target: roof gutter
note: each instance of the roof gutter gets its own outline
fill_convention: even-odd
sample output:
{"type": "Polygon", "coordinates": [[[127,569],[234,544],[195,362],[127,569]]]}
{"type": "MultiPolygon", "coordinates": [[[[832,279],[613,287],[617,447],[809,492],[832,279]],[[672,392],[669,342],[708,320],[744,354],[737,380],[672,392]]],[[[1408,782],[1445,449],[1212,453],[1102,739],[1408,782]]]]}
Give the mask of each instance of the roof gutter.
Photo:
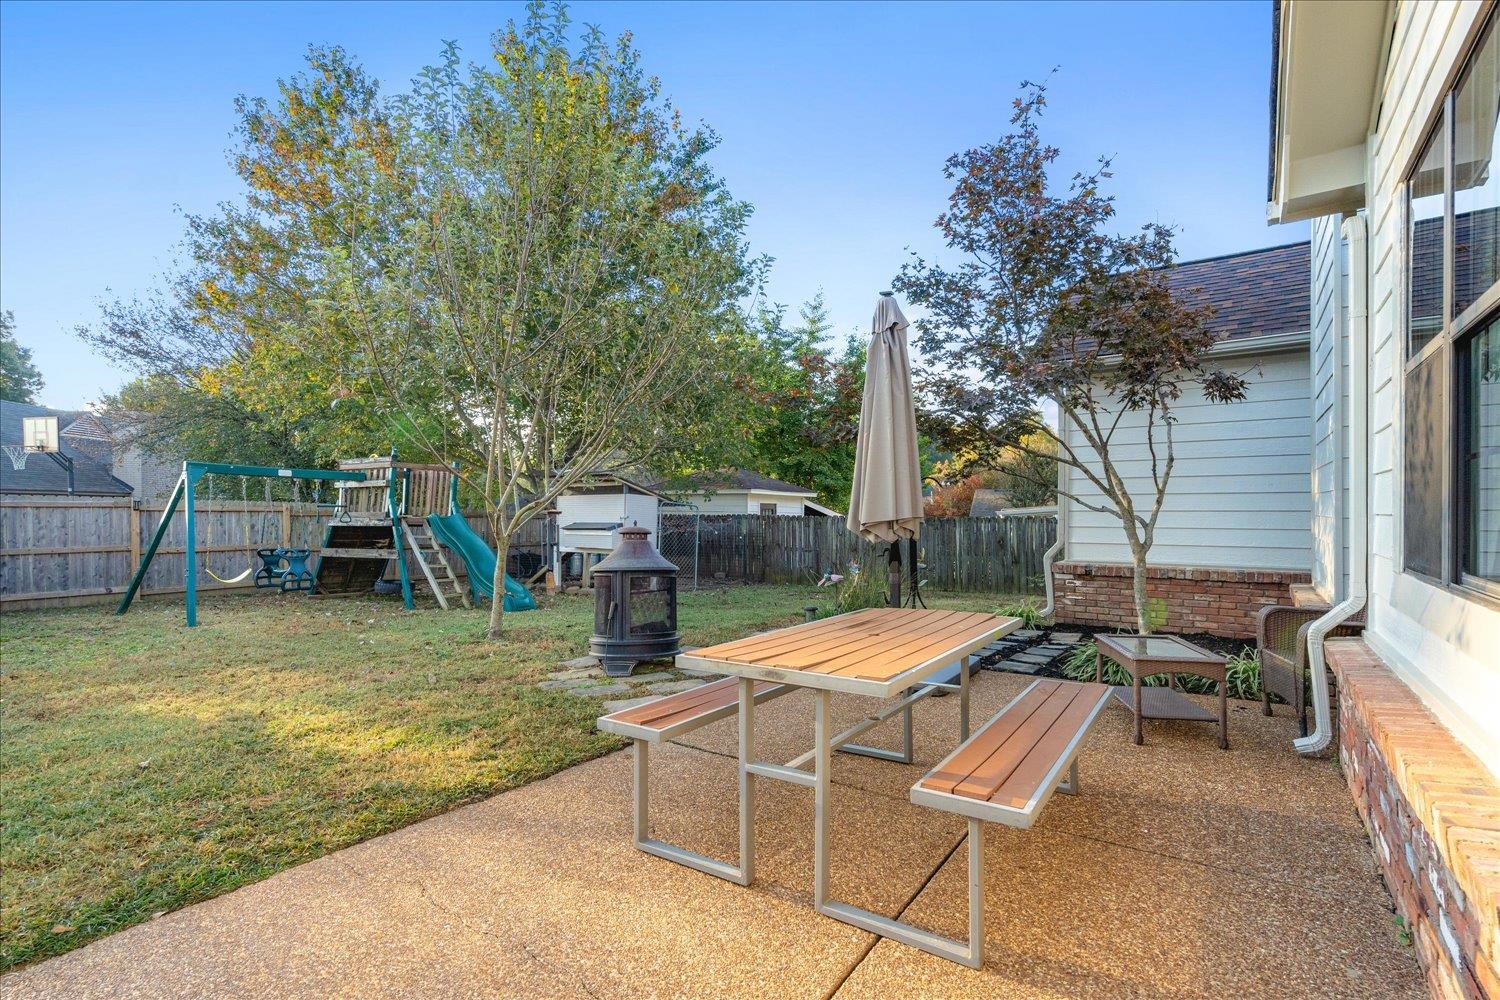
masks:
{"type": "Polygon", "coordinates": [[[1349,245],[1350,288],[1349,293],[1350,379],[1349,434],[1350,484],[1348,494],[1350,525],[1347,543],[1349,547],[1349,591],[1346,598],[1309,626],[1308,642],[1315,725],[1312,733],[1293,742],[1296,750],[1303,754],[1317,754],[1329,747],[1334,733],[1328,672],[1324,644],[1329,632],[1366,607],[1368,592],[1368,529],[1369,375],[1368,250],[1366,218],[1360,214],[1344,219],[1341,232],[1349,245]]]}

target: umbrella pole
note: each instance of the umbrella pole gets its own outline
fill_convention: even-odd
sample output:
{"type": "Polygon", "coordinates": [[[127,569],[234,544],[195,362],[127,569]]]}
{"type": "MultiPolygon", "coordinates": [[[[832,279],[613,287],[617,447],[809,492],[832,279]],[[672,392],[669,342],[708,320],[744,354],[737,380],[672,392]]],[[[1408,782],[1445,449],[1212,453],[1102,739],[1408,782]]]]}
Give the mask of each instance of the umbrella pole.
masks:
{"type": "Polygon", "coordinates": [[[888,554],[888,585],[889,589],[888,600],[889,607],[902,607],[902,567],[899,540],[892,542],[888,554]]]}
{"type": "Polygon", "coordinates": [[[910,588],[910,603],[913,608],[919,607],[926,608],[925,602],[922,598],[920,592],[920,567],[918,555],[918,542],[915,537],[908,540],[908,558],[907,563],[912,567],[911,572],[912,582],[910,588]]]}

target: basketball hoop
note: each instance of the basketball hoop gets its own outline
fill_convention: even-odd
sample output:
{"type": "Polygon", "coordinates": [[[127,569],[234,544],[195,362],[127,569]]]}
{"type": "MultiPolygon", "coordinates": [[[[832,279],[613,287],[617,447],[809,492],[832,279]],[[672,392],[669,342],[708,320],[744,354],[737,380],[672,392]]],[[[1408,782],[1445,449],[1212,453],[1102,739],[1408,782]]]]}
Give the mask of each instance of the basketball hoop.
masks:
{"type": "Polygon", "coordinates": [[[9,459],[13,469],[19,471],[25,469],[29,453],[28,449],[21,445],[11,444],[5,444],[2,449],[9,459]]]}

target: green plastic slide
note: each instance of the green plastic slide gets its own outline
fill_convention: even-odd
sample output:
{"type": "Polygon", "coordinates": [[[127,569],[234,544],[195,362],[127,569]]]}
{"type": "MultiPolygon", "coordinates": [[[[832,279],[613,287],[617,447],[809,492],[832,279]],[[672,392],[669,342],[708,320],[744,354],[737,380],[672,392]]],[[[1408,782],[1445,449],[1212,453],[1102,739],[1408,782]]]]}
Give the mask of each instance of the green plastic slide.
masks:
{"type": "MultiPolygon", "coordinates": [[[[446,515],[430,514],[428,523],[436,539],[447,548],[459,554],[466,565],[471,592],[476,603],[492,598],[496,555],[483,539],[472,530],[461,514],[446,515]]],[[[503,610],[507,612],[533,610],[537,606],[531,593],[507,573],[504,578],[503,610]]]]}

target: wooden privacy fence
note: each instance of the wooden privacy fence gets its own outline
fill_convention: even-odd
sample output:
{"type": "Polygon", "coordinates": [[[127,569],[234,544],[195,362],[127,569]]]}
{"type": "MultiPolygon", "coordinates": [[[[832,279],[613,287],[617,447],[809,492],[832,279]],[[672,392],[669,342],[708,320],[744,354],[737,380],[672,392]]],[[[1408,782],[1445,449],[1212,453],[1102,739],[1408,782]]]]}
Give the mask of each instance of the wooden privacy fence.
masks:
{"type": "MultiPolygon", "coordinates": [[[[125,590],[164,511],[164,502],[136,503],[127,498],[33,497],[13,494],[0,499],[0,607],[11,610],[50,605],[106,601],[125,590]]],[[[331,510],[311,504],[199,501],[194,508],[199,522],[197,544],[201,567],[226,580],[235,578],[253,563],[255,549],[282,546],[319,550],[331,510]]],[[[180,509],[171,522],[141,588],[144,595],[183,593],[185,521],[180,509]]],[[[540,518],[527,525],[510,550],[542,549],[546,527],[540,518]]],[[[199,577],[199,591],[253,588],[252,577],[236,584],[223,584],[206,574],[199,577]]],[[[476,532],[490,542],[488,522],[482,514],[467,513],[466,518],[476,532]]]]}
{"type": "MultiPolygon", "coordinates": [[[[811,583],[829,571],[847,573],[851,561],[866,567],[886,562],[888,544],[865,542],[847,528],[842,519],[814,516],[664,514],[661,518],[662,548],[686,575],[694,571],[692,537],[697,534],[697,572],[700,583],[718,578],[755,583],[811,583]]],[[[1043,557],[1056,538],[1056,519],[1042,515],[999,518],[931,518],[924,523],[919,541],[925,568],[921,578],[934,589],[1002,593],[1040,593],[1044,590],[1043,557]]]]}

